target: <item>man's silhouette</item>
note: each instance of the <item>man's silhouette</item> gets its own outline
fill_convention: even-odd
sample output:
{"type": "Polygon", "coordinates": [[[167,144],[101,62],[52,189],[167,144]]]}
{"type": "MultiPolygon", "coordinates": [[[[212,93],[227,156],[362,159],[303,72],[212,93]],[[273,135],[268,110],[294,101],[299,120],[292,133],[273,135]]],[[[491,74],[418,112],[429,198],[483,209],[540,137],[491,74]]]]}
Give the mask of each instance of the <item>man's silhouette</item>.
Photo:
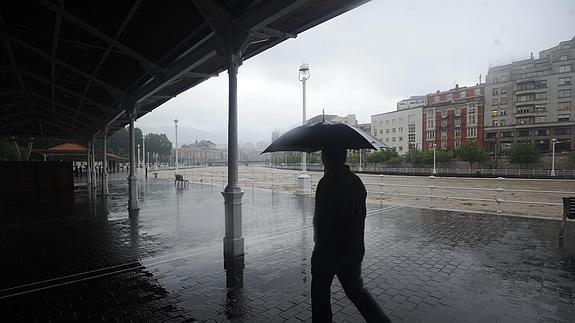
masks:
{"type": "Polygon", "coordinates": [[[345,149],[337,148],[324,148],[322,152],[322,160],[324,165],[325,173],[318,185],[316,195],[314,221],[314,237],[315,245],[312,257],[312,315],[313,322],[331,322],[332,315],[330,298],[332,279],[336,274],[347,296],[355,305],[367,322],[390,322],[376,301],[364,287],[361,275],[361,265],[365,251],[364,242],[364,228],[366,213],[366,189],[359,177],[352,173],[345,163],[347,153],[345,149]]]}

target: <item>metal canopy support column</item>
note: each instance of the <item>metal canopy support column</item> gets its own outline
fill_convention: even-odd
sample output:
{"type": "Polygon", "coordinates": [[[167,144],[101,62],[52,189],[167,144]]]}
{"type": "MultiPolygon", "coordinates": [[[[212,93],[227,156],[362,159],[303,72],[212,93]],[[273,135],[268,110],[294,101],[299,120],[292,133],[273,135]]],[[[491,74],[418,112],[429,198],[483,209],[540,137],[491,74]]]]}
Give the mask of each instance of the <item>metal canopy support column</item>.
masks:
{"type": "Polygon", "coordinates": [[[133,104],[128,107],[129,127],[129,165],[128,188],[128,210],[130,216],[137,215],[139,210],[138,199],[138,180],[136,170],[136,164],[135,155],[136,151],[134,119],[135,119],[134,107],[133,104]]]}
{"type": "Polygon", "coordinates": [[[102,195],[106,197],[109,193],[108,182],[108,173],[107,152],[107,127],[105,127],[102,136],[102,190],[102,195]]]}
{"type": "Polygon", "coordinates": [[[242,235],[242,199],[243,193],[238,183],[238,150],[237,127],[237,73],[241,58],[239,54],[231,54],[229,58],[228,75],[229,73],[229,111],[228,134],[228,185],[222,193],[224,197],[225,209],[225,226],[224,249],[224,257],[227,258],[239,256],[244,254],[244,239],[242,235]]]}
{"type": "Polygon", "coordinates": [[[91,166],[91,161],[92,163],[91,156],[91,141],[88,141],[87,150],[86,170],[87,182],[87,186],[89,190],[92,186],[91,185],[92,180],[91,175],[91,170],[90,172],[91,166]]]}
{"type": "Polygon", "coordinates": [[[91,188],[95,190],[97,186],[96,168],[95,147],[95,136],[94,136],[91,142],[91,148],[90,146],[91,152],[91,169],[90,169],[92,180],[91,184],[92,184],[91,188]]]}

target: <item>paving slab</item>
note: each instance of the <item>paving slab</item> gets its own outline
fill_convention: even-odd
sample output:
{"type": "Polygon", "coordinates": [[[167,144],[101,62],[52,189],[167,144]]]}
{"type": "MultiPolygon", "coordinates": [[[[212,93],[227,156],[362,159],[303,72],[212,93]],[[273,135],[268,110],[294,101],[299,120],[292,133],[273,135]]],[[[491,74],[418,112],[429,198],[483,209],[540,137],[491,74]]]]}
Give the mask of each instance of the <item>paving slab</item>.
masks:
{"type": "MultiPolygon", "coordinates": [[[[313,247],[313,198],[246,187],[243,200],[244,232],[246,247],[245,257],[229,262],[223,260],[224,207],[220,186],[193,184],[177,190],[170,179],[149,179],[140,181],[141,209],[138,217],[129,218],[126,209],[127,184],[123,173],[111,177],[111,195],[106,199],[85,194],[76,198],[71,209],[47,209],[44,213],[0,214],[0,250],[3,256],[0,279],[0,312],[11,321],[138,321],[203,322],[243,321],[250,322],[311,321],[310,285],[311,281],[310,258],[313,247]]],[[[379,204],[369,205],[366,226],[366,253],[363,269],[366,285],[390,316],[397,322],[486,322],[575,321],[575,223],[568,223],[564,242],[558,240],[559,221],[401,207],[379,204]]],[[[362,322],[361,317],[335,278],[332,288],[332,305],[335,322],[362,322]]]]}

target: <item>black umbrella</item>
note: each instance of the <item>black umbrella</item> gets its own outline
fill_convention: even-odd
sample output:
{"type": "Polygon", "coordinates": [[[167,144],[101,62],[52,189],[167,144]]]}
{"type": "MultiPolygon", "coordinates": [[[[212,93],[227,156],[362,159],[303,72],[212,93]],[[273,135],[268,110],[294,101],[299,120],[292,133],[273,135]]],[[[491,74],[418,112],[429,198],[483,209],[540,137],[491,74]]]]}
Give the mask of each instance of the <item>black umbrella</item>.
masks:
{"type": "Polygon", "coordinates": [[[267,147],[262,153],[282,151],[298,151],[311,153],[320,150],[325,147],[338,147],[348,149],[376,149],[389,148],[388,146],[370,134],[360,129],[341,123],[337,123],[326,121],[322,121],[316,123],[303,125],[295,128],[282,135],[267,147]]]}

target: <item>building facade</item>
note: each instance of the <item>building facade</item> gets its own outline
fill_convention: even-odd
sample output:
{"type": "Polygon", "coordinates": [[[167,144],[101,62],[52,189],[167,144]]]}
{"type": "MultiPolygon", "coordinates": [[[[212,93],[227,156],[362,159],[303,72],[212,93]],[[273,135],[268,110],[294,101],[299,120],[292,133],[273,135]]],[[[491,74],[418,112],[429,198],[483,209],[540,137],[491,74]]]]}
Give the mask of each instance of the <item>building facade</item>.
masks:
{"type": "Polygon", "coordinates": [[[408,109],[425,106],[427,103],[427,96],[423,95],[424,96],[412,96],[407,99],[402,100],[397,103],[397,110],[403,110],[408,109]]]}
{"type": "MultiPolygon", "coordinates": [[[[180,165],[207,165],[212,162],[216,161],[220,161],[224,159],[223,151],[218,149],[214,143],[210,141],[206,140],[201,140],[201,141],[186,145],[187,144],[182,145],[178,152],[178,157],[180,165]]],[[[172,158],[175,159],[175,148],[172,151],[172,158]]]]}
{"type": "Polygon", "coordinates": [[[417,149],[421,150],[422,144],[421,140],[422,136],[421,132],[422,128],[422,107],[406,109],[373,115],[371,117],[371,128],[372,134],[390,147],[395,149],[400,155],[404,155],[411,149],[417,149]]]}
{"type": "Polygon", "coordinates": [[[538,58],[533,57],[503,65],[490,68],[486,78],[485,94],[486,102],[485,127],[486,135],[486,141],[488,149],[498,154],[511,148],[514,143],[523,142],[533,144],[542,152],[550,151],[552,147],[552,139],[556,139],[556,147],[559,151],[575,149],[575,123],[574,106],[575,84],[575,38],[565,41],[554,47],[540,52],[538,58]]]}
{"type": "Polygon", "coordinates": [[[310,124],[322,121],[323,120],[338,123],[343,123],[352,126],[357,126],[358,122],[355,114],[348,114],[347,116],[341,117],[343,116],[333,115],[317,115],[307,120],[307,124],[310,124]]]}
{"type": "Polygon", "coordinates": [[[443,92],[439,91],[435,93],[427,95],[427,105],[423,107],[422,116],[422,134],[423,150],[432,149],[434,144],[437,149],[446,150],[454,150],[458,148],[463,144],[471,142],[475,142],[478,147],[484,147],[484,85],[478,85],[470,87],[459,87],[457,84],[455,88],[443,92]]]}

